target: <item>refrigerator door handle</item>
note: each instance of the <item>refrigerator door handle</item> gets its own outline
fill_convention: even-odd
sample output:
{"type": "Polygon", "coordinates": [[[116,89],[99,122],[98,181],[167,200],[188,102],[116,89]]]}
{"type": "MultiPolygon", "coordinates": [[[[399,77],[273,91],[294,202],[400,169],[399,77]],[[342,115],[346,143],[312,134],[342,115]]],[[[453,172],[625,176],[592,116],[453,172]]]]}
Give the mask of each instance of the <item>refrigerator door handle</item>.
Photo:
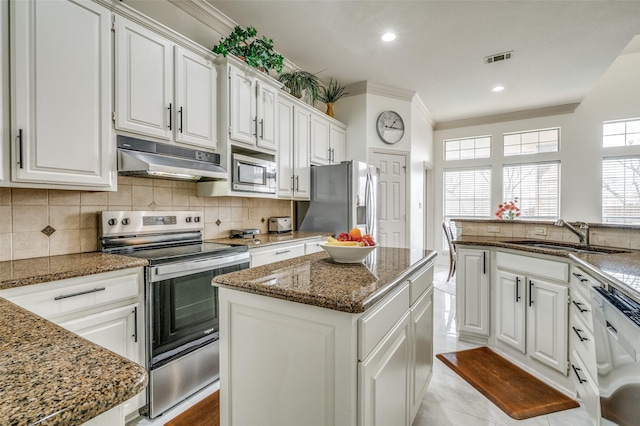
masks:
{"type": "Polygon", "coordinates": [[[366,183],[365,190],[365,199],[366,217],[365,232],[368,234],[373,234],[373,223],[375,216],[373,199],[372,195],[372,178],[370,173],[367,173],[366,183]]]}

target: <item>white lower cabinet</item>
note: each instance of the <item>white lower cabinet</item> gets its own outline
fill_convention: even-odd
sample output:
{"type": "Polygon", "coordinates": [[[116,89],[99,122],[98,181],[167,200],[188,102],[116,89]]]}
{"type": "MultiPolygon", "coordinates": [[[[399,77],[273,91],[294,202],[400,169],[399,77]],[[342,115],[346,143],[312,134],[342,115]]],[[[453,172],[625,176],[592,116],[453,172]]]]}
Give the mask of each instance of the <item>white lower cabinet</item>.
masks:
{"type": "Polygon", "coordinates": [[[266,247],[256,248],[252,248],[250,251],[250,263],[251,267],[261,266],[267,264],[279,261],[291,259],[305,254],[305,246],[304,242],[296,242],[298,243],[280,244],[266,247]]]}
{"type": "MultiPolygon", "coordinates": [[[[433,264],[429,263],[418,270],[389,295],[361,314],[352,314],[224,288],[219,289],[220,304],[221,354],[220,406],[222,426],[256,424],[287,426],[367,425],[390,426],[409,426],[416,416],[431,376],[433,361],[433,264]],[[422,290],[411,303],[413,288],[422,290]]],[[[309,274],[302,265],[301,274],[309,274]]]]}
{"type": "MultiPolygon", "coordinates": [[[[14,288],[0,291],[0,296],[77,334],[136,363],[143,365],[145,357],[143,313],[143,268],[131,268],[127,269],[14,288]]],[[[113,419],[114,413],[122,413],[122,425],[126,416],[134,413],[145,404],[145,393],[142,392],[118,407],[104,414],[104,419],[113,419]]],[[[117,424],[108,420],[101,422],[102,415],[91,420],[89,424],[117,424]]]]}
{"type": "Polygon", "coordinates": [[[459,334],[461,338],[479,343],[486,344],[490,330],[490,306],[489,302],[490,292],[490,251],[481,249],[465,248],[459,247],[457,251],[456,272],[457,317],[459,334]]]}

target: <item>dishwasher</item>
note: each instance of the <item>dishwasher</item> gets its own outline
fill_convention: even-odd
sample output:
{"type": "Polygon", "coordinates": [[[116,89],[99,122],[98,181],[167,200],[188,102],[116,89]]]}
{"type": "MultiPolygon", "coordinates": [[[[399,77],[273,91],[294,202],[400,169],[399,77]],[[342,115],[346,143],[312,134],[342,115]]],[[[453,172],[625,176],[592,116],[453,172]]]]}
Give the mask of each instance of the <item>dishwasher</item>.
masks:
{"type": "Polygon", "coordinates": [[[594,333],[602,425],[618,425],[623,426],[640,425],[640,303],[632,299],[614,287],[610,286],[608,288],[598,287],[591,287],[594,333]]]}

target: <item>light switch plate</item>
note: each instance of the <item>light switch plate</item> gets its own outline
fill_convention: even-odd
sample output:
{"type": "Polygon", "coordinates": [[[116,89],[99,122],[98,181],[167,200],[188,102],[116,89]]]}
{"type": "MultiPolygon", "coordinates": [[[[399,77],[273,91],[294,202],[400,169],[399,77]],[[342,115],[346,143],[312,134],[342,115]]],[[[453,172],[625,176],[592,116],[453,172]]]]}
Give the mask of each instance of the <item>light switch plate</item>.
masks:
{"type": "Polygon", "coordinates": [[[547,229],[544,227],[536,227],[534,231],[534,234],[537,235],[546,236],[547,234],[547,229]]]}

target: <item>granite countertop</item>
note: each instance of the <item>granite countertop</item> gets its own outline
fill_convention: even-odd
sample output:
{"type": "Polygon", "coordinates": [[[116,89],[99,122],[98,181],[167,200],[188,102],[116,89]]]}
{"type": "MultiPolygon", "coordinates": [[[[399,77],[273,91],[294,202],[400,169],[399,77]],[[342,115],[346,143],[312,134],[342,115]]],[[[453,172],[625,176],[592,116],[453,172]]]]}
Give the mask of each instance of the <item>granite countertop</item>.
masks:
{"type": "Polygon", "coordinates": [[[325,252],[321,252],[227,274],[213,278],[212,284],[218,286],[325,308],[352,313],[360,313],[365,311],[388,294],[400,284],[412,273],[432,260],[436,255],[436,251],[380,247],[361,263],[355,264],[340,264],[333,261],[325,252]]]}
{"type": "Polygon", "coordinates": [[[86,253],[34,258],[0,262],[0,290],[76,277],[129,268],[146,266],[148,262],[143,259],[97,252],[86,253]]]}
{"type": "Polygon", "coordinates": [[[294,232],[283,234],[259,234],[255,235],[255,238],[222,238],[210,240],[206,240],[212,242],[228,244],[241,244],[249,246],[249,248],[255,248],[300,240],[331,236],[334,233],[328,232],[318,232],[292,231],[294,232]]]}
{"type": "MultiPolygon", "coordinates": [[[[453,242],[457,245],[473,245],[499,247],[533,253],[564,257],[572,260],[582,266],[600,279],[618,288],[635,300],[640,301],[640,251],[607,247],[590,246],[603,251],[603,253],[575,253],[566,251],[520,245],[513,242],[527,240],[522,238],[504,238],[490,239],[477,236],[461,236],[453,242]]],[[[580,244],[559,243],[566,246],[581,248],[580,244]]],[[[554,241],[539,241],[553,245],[554,241]]]]}
{"type": "Polygon", "coordinates": [[[80,424],[126,401],[143,390],[147,382],[147,373],[143,367],[84,339],[0,297],[0,400],[0,425],[28,425],[35,424],[60,425],[80,424]]]}

